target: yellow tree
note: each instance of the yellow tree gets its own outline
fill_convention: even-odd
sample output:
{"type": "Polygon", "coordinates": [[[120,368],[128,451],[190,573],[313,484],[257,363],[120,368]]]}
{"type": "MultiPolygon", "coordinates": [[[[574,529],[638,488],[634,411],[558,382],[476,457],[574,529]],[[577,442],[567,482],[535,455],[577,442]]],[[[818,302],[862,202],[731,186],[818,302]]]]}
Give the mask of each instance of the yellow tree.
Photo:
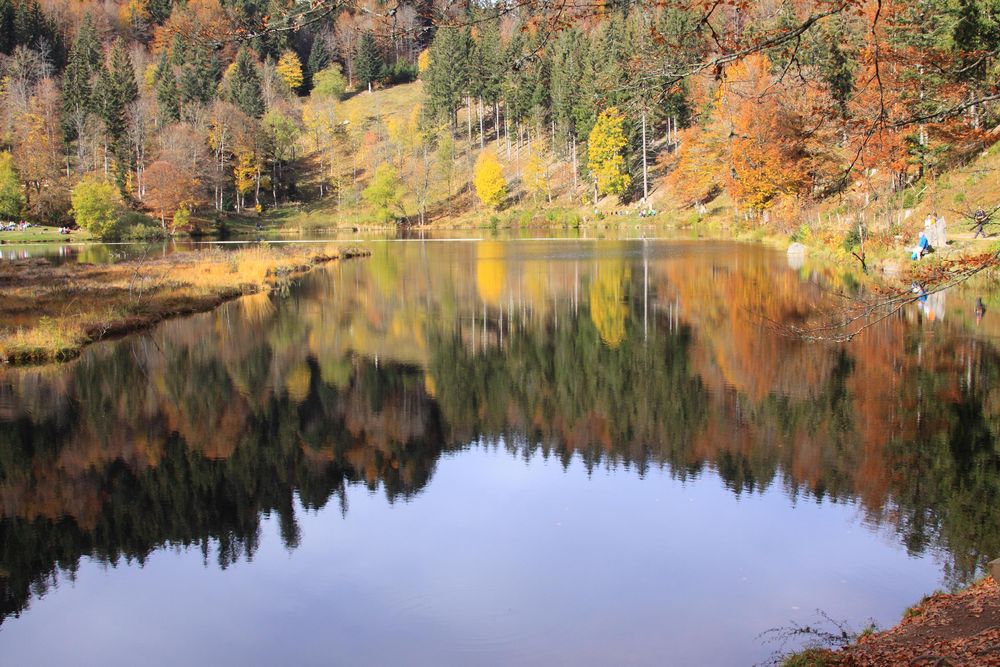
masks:
{"type": "Polygon", "coordinates": [[[611,107],[600,114],[588,140],[588,168],[594,176],[597,194],[606,195],[619,195],[625,192],[631,184],[631,177],[628,173],[624,152],[628,142],[624,131],[624,117],[616,107],[611,107]]]}
{"type": "Polygon", "coordinates": [[[475,166],[474,183],[477,195],[481,202],[490,209],[497,210],[502,206],[508,196],[508,187],[507,182],[503,175],[501,166],[494,150],[484,150],[478,157],[475,166]]]}
{"type": "Polygon", "coordinates": [[[236,153],[236,162],[233,168],[234,184],[237,194],[237,211],[242,211],[245,207],[245,195],[254,188],[257,169],[256,160],[254,152],[251,148],[245,147],[239,147],[236,153]]]}
{"type": "Polygon", "coordinates": [[[296,53],[291,50],[286,50],[280,57],[277,63],[276,68],[279,74],[288,87],[293,93],[297,93],[303,84],[304,77],[301,63],[296,53]]]}
{"type": "Polygon", "coordinates": [[[536,202],[539,195],[547,195],[550,202],[551,200],[551,194],[549,188],[548,171],[548,167],[539,154],[535,151],[528,160],[524,168],[523,182],[526,190],[536,202]]]}

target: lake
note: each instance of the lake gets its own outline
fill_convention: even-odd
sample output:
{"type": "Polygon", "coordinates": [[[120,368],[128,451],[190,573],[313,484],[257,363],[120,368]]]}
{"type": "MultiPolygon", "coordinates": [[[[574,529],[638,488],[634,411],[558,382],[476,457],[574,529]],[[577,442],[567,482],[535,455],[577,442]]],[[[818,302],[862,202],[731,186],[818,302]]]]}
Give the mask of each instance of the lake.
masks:
{"type": "Polygon", "coordinates": [[[995,295],[958,289],[906,307],[848,344],[807,343],[783,329],[857,284],[848,268],[788,260],[784,254],[753,245],[657,240],[370,240],[371,257],[330,265],[278,294],[248,296],[209,313],[166,322],[146,333],[94,345],[68,365],[0,370],[0,662],[11,665],[102,664],[490,665],[527,664],[747,665],[764,662],[783,647],[768,630],[836,621],[860,632],[870,621],[889,627],[924,594],[969,582],[1000,552],[1000,355],[995,295]],[[974,313],[977,296],[989,306],[981,322],[974,313]]]}

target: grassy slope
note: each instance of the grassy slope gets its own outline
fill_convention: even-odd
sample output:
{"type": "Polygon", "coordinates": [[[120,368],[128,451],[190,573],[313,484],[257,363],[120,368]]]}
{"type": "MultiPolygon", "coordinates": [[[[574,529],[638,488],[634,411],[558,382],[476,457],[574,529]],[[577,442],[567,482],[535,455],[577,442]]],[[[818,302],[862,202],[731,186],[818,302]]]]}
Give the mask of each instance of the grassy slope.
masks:
{"type": "MultiPolygon", "coordinates": [[[[478,119],[473,112],[471,143],[468,138],[466,109],[459,110],[456,165],[451,194],[439,176],[431,189],[428,226],[442,228],[529,227],[590,226],[604,228],[629,227],[677,230],[696,236],[764,241],[782,248],[799,239],[814,252],[852,263],[857,262],[842,244],[857,211],[848,202],[859,195],[827,200],[802,213],[800,220],[780,222],[768,226],[743,218],[726,195],[722,194],[700,211],[678,204],[662,181],[664,175],[652,166],[650,203],[660,214],[651,218],[638,217],[639,203],[622,206],[615,198],[605,198],[594,208],[584,182],[573,191],[572,163],[556,161],[549,165],[552,199],[525,196],[520,177],[528,160],[528,147],[508,149],[504,136],[498,143],[491,127],[486,126],[486,147],[496,150],[512,193],[509,205],[498,214],[479,208],[469,185],[474,159],[479,152],[478,119]]],[[[906,247],[914,244],[926,214],[935,209],[947,216],[950,245],[937,256],[983,252],[991,244],[970,239],[971,222],[962,215],[981,205],[989,211],[1000,202],[1000,144],[964,166],[953,169],[937,179],[922,182],[864,212],[872,233],[866,248],[868,266],[907,261],[906,247]]],[[[383,228],[359,194],[369,180],[362,160],[357,184],[338,209],[332,196],[273,211],[264,219],[267,230],[279,233],[307,233],[340,228],[368,229],[383,228]]],[[[422,83],[416,82],[367,93],[357,93],[338,105],[338,117],[405,121],[423,98],[422,83]]],[[[306,178],[300,190],[306,197],[318,195],[318,184],[306,178]]],[[[412,193],[404,194],[403,205],[412,218],[417,207],[412,193]]],[[[373,156],[390,151],[380,142],[368,150],[373,156]]],[[[548,136],[535,140],[533,149],[548,148],[548,136]]],[[[663,147],[653,144],[654,152],[663,147]]]]}

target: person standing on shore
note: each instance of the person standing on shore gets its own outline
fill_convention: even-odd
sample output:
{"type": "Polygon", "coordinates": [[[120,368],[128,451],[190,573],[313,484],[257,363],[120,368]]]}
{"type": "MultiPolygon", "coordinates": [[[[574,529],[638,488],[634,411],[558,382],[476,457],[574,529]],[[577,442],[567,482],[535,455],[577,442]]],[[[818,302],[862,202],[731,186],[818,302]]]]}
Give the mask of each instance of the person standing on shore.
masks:
{"type": "Polygon", "coordinates": [[[982,207],[978,207],[974,214],[975,228],[975,234],[974,239],[978,239],[981,234],[985,239],[986,235],[984,229],[986,224],[989,222],[989,217],[983,209],[982,207]]]}

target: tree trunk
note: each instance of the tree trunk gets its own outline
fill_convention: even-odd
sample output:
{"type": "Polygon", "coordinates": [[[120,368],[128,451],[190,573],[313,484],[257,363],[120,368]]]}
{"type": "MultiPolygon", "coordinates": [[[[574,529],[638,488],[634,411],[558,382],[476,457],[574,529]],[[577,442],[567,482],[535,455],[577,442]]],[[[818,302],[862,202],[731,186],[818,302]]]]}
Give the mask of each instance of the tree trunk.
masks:
{"type": "Polygon", "coordinates": [[[484,133],[484,110],[481,96],[478,100],[477,112],[478,112],[479,131],[480,145],[480,149],[483,150],[485,142],[484,133]]]}
{"type": "Polygon", "coordinates": [[[472,140],[472,100],[471,95],[467,95],[467,127],[468,141],[471,146],[472,140]]]}
{"type": "Polygon", "coordinates": [[[642,154],[643,176],[643,204],[648,207],[648,173],[646,135],[646,122],[647,118],[645,109],[642,113],[642,154]]]}

